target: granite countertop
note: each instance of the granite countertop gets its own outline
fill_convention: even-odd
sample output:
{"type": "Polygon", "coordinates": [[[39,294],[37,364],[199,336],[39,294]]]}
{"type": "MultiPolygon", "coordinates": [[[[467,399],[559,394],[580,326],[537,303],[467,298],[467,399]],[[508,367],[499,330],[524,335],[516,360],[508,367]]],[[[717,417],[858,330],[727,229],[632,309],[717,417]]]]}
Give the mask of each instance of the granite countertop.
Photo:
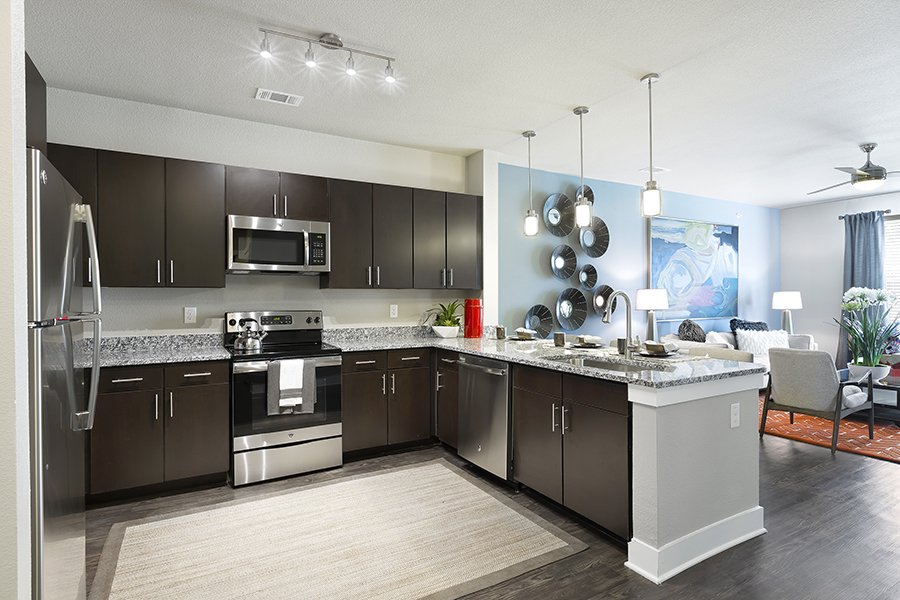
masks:
{"type": "MultiPolygon", "coordinates": [[[[220,360],[230,360],[231,354],[223,345],[223,335],[214,333],[204,333],[185,335],[134,335],[107,337],[102,338],[100,367],[128,366],[220,360]]],[[[75,344],[76,366],[84,368],[92,365],[92,341],[88,339],[75,344]]]]}
{"type": "Polygon", "coordinates": [[[331,341],[345,352],[386,350],[428,347],[460,352],[514,363],[527,365],[618,382],[654,388],[663,388],[725,379],[739,376],[765,373],[765,367],[758,364],[682,355],[678,355],[668,358],[651,358],[637,357],[627,360],[611,348],[584,349],[556,347],[551,340],[518,341],[511,340],[422,337],[415,336],[403,337],[384,336],[347,340],[335,340],[331,341]],[[637,371],[624,372],[589,366],[575,366],[558,358],[592,358],[634,367],[647,367],[637,371]]]}

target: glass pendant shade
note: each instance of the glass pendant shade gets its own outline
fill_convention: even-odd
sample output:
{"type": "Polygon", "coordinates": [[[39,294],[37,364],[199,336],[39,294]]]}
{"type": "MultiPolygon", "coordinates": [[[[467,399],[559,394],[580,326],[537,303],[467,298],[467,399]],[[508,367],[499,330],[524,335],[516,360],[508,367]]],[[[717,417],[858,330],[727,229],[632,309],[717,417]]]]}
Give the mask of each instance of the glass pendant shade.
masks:
{"type": "Polygon", "coordinates": [[[661,214],[661,192],[657,186],[655,181],[652,180],[647,182],[646,187],[642,190],[641,197],[641,216],[648,217],[657,216],[661,214]]]}
{"type": "Polygon", "coordinates": [[[592,219],[591,203],[586,200],[583,196],[579,196],[575,203],[575,218],[576,226],[581,227],[590,227],[592,219]]]}
{"type": "Polygon", "coordinates": [[[538,215],[536,211],[532,209],[527,210],[524,222],[524,234],[529,237],[536,236],[538,232],[539,224],[538,215]]]}

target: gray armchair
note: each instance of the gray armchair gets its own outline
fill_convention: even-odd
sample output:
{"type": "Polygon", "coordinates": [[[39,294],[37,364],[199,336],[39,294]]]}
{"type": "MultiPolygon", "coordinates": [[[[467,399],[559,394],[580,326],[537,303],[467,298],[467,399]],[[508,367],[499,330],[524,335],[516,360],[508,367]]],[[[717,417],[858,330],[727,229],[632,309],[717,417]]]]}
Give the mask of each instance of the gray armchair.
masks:
{"type": "Polygon", "coordinates": [[[793,424],[793,412],[815,416],[833,421],[831,453],[835,453],[841,419],[855,412],[869,409],[869,439],[874,437],[874,410],[872,378],[870,373],[861,381],[840,382],[831,357],[827,352],[808,350],[773,348],[769,350],[770,374],[759,432],[762,439],[769,410],[789,411],[793,424]],[[865,381],[866,391],[855,385],[865,381]]]}

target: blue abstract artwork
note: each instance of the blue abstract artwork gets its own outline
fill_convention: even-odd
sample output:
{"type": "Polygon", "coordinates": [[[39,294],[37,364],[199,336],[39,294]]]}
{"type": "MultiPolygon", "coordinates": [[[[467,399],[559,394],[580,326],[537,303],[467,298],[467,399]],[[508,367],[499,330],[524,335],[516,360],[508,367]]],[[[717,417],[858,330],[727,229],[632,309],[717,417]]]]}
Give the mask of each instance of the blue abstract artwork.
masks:
{"type": "Polygon", "coordinates": [[[734,226],[662,217],[653,217],[650,226],[650,287],[667,289],[670,310],[659,312],[659,320],[706,319],[720,319],[738,317],[738,260],[739,256],[738,227],[734,226]]]}

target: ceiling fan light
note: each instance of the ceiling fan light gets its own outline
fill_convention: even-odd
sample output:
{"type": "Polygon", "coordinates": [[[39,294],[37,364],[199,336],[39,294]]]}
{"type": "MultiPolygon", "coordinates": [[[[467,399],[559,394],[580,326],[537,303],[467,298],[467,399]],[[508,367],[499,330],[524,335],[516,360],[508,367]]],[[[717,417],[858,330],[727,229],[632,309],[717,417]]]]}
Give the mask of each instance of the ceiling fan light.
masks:
{"type": "Polygon", "coordinates": [[[661,215],[661,192],[653,179],[647,182],[641,194],[641,213],[642,217],[649,217],[661,215]]]}
{"type": "Polygon", "coordinates": [[[531,237],[538,235],[539,223],[538,213],[533,209],[527,209],[524,224],[524,235],[531,237]]]}
{"type": "Polygon", "coordinates": [[[861,177],[854,180],[851,184],[854,188],[863,191],[870,191],[878,188],[884,184],[885,180],[884,178],[866,177],[861,177]]]}

